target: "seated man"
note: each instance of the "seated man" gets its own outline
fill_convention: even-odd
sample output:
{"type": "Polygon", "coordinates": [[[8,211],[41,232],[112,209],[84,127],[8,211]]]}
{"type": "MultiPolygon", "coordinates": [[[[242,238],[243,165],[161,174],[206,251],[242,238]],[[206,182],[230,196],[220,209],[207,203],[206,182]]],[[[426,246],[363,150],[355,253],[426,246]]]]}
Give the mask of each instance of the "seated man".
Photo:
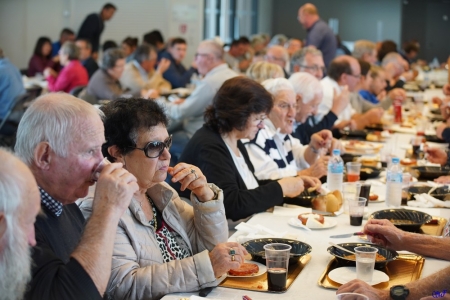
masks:
{"type": "Polygon", "coordinates": [[[354,47],[352,54],[352,56],[356,58],[357,59],[367,62],[372,65],[376,64],[377,60],[377,53],[376,44],[373,42],[366,40],[359,40],[355,42],[354,47]]]}
{"type": "Polygon", "coordinates": [[[338,115],[347,107],[349,99],[348,92],[347,90],[342,91],[341,93],[334,96],[332,109],[324,116],[321,121],[316,123],[315,118],[319,104],[321,103],[323,96],[323,92],[319,80],[309,73],[303,72],[298,72],[291,75],[289,79],[294,88],[296,95],[298,111],[295,118],[294,130],[291,135],[300,140],[301,144],[309,144],[313,134],[325,129],[331,130],[333,127],[338,115]]]}
{"type": "Polygon", "coordinates": [[[239,75],[229,68],[223,59],[224,53],[222,46],[218,43],[214,41],[207,40],[200,43],[195,56],[195,61],[199,74],[204,77],[197,85],[191,95],[184,100],[180,100],[173,103],[169,103],[165,100],[158,100],[160,105],[166,106],[167,114],[171,120],[170,128],[168,128],[169,133],[173,133],[173,145],[171,149],[171,153],[173,157],[172,164],[176,163],[178,158],[183,151],[185,146],[194,133],[203,126],[203,115],[206,107],[211,104],[214,96],[222,84],[228,79],[239,75]]]}
{"type": "Polygon", "coordinates": [[[99,114],[95,107],[84,101],[67,94],[51,93],[38,98],[26,111],[19,125],[15,150],[18,155],[30,168],[39,187],[43,214],[38,216],[35,224],[36,242],[32,257],[33,261],[32,279],[24,299],[102,299],[109,280],[114,239],[119,220],[131,201],[132,196],[138,189],[135,177],[122,168],[122,163],[105,165],[102,171],[100,164],[103,159],[101,148],[105,141],[103,124],[99,114]],[[94,198],[92,218],[86,223],[75,201],[85,196],[98,177],[94,198]]]}
{"type": "Polygon", "coordinates": [[[79,56],[80,61],[88,73],[89,78],[91,78],[93,74],[97,71],[99,67],[96,61],[92,58],[91,53],[92,55],[92,46],[90,42],[88,40],[84,39],[79,39],[75,42],[80,51],[80,55],[79,56]]]}
{"type": "Polygon", "coordinates": [[[124,70],[125,62],[125,56],[121,49],[117,48],[111,48],[103,53],[102,62],[102,67],[96,71],[90,80],[86,91],[88,95],[97,99],[98,100],[114,100],[124,94],[124,90],[123,90],[119,80],[124,70]]]}
{"type": "MultiPolygon", "coordinates": [[[[0,47],[0,121],[4,119],[12,104],[15,98],[20,95],[26,92],[23,84],[22,77],[18,68],[11,63],[8,58],[4,57],[2,49],[0,47]]],[[[6,134],[10,134],[10,132],[3,132],[6,134]]]]}
{"type": "Polygon", "coordinates": [[[48,83],[48,91],[55,92],[62,91],[68,93],[74,88],[80,86],[86,86],[89,80],[87,72],[78,59],[79,55],[79,50],[75,43],[69,41],[63,44],[59,52],[59,62],[64,67],[58,75],[52,68],[47,68],[43,71],[48,83]]]}
{"type": "Polygon", "coordinates": [[[32,173],[25,164],[12,154],[4,149],[0,148],[0,180],[0,283],[1,299],[22,299],[26,289],[28,281],[31,279],[31,267],[30,246],[35,246],[36,242],[34,232],[34,223],[37,215],[40,209],[40,199],[37,185],[32,173]]]}
{"type": "Polygon", "coordinates": [[[410,79],[405,77],[405,66],[406,62],[399,53],[395,52],[390,52],[384,56],[383,61],[382,59],[381,65],[385,71],[386,77],[386,91],[390,91],[391,89],[398,88],[403,88],[406,81],[410,79]]]}
{"type": "Polygon", "coordinates": [[[286,49],[290,58],[293,54],[298,51],[302,49],[302,41],[298,39],[294,38],[290,38],[285,44],[284,46],[286,49]]]}
{"type": "Polygon", "coordinates": [[[52,44],[52,52],[51,56],[54,57],[58,56],[59,52],[59,51],[64,43],[68,41],[72,41],[71,42],[75,41],[75,34],[72,30],[68,28],[65,28],[61,31],[59,40],[53,43],[52,44]]]}
{"type": "Polygon", "coordinates": [[[306,47],[298,51],[293,54],[290,61],[290,68],[291,74],[298,72],[306,72],[311,74],[317,78],[318,80],[322,79],[325,73],[325,65],[323,59],[322,52],[314,47],[306,47]]]}
{"type": "Polygon", "coordinates": [[[164,73],[170,65],[170,61],[164,58],[160,61],[156,70],[155,71],[155,66],[157,59],[157,53],[155,48],[146,44],[142,44],[136,48],[133,57],[134,59],[130,62],[126,64],[123,72],[120,78],[120,82],[123,88],[128,89],[132,95],[141,95],[141,91],[146,95],[150,89],[154,92],[149,97],[155,98],[159,96],[159,92],[166,90],[167,91],[171,89],[171,84],[162,77],[164,73]]]}
{"type": "Polygon", "coordinates": [[[281,46],[277,45],[276,45],[269,47],[264,58],[266,60],[265,61],[273,63],[278,65],[282,68],[284,73],[284,77],[288,79],[289,75],[286,70],[286,65],[289,60],[289,56],[287,50],[281,46]]]}
{"type": "Polygon", "coordinates": [[[303,146],[298,139],[291,136],[292,131],[297,110],[296,95],[291,83],[286,78],[278,78],[265,80],[262,84],[272,95],[274,100],[274,105],[264,122],[264,128],[258,131],[254,139],[250,141],[246,140],[243,142],[248,152],[250,160],[254,167],[254,174],[259,181],[266,180],[277,180],[286,177],[299,176],[304,175],[319,178],[327,174],[327,167],[328,157],[323,157],[319,159],[317,154],[320,148],[324,148],[331,145],[332,139],[331,131],[324,130],[312,135],[309,146],[303,146]]]}
{"type": "Polygon", "coordinates": [[[246,45],[241,40],[237,39],[232,41],[227,52],[224,52],[224,59],[225,61],[231,69],[237,72],[240,72],[239,59],[239,57],[243,56],[246,52],[246,45]]]}
{"type": "MultiPolygon", "coordinates": [[[[442,238],[407,232],[400,230],[387,220],[369,220],[365,226],[364,231],[368,236],[372,243],[376,243],[395,250],[404,250],[420,254],[420,255],[434,257],[440,259],[450,260],[450,256],[447,250],[450,245],[450,239],[446,238],[442,238]]],[[[434,291],[439,290],[448,289],[450,282],[450,266],[429,276],[407,284],[399,289],[397,287],[397,291],[405,291],[402,298],[391,298],[392,291],[377,289],[360,280],[353,280],[343,285],[338,289],[337,294],[349,292],[353,292],[363,294],[370,297],[370,299],[421,299],[419,298],[433,295],[434,291]]]]}
{"type": "Polygon", "coordinates": [[[187,49],[186,41],[182,38],[174,38],[169,42],[167,50],[160,56],[170,61],[170,64],[168,68],[163,74],[164,79],[168,81],[172,86],[172,88],[176,88],[185,87],[190,81],[191,76],[197,71],[194,62],[188,70],[183,66],[182,62],[185,57],[187,49]]]}
{"type": "MultiPolygon", "coordinates": [[[[333,105],[333,100],[335,93],[338,93],[347,87],[349,92],[356,92],[361,76],[361,71],[359,63],[354,57],[343,55],[334,59],[331,63],[328,72],[328,76],[321,80],[321,84],[323,89],[323,100],[319,106],[318,113],[316,116],[316,121],[320,122],[324,116],[328,114],[333,105]]],[[[361,129],[370,124],[379,122],[383,114],[383,110],[378,108],[371,109],[365,113],[361,114],[357,114],[349,103],[342,112],[338,115],[338,119],[335,123],[333,127],[341,129],[349,125],[353,129],[361,129]]]]}

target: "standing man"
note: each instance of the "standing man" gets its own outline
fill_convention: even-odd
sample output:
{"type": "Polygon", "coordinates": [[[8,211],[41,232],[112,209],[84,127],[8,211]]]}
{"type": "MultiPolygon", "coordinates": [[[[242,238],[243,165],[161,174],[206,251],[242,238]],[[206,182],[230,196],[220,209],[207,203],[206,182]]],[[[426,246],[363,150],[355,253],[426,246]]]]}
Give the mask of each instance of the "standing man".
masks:
{"type": "Polygon", "coordinates": [[[191,76],[196,72],[195,63],[192,63],[191,67],[187,69],[183,66],[182,62],[186,55],[187,47],[186,41],[182,38],[177,37],[171,40],[168,45],[167,51],[166,51],[160,56],[169,60],[170,62],[170,66],[163,74],[164,79],[171,83],[172,88],[176,88],[185,87],[190,81],[191,76]]]}
{"type": "Polygon", "coordinates": [[[318,49],[322,51],[324,61],[327,68],[331,62],[336,55],[337,45],[337,41],[335,35],[332,30],[327,24],[327,23],[320,19],[317,9],[312,3],[307,3],[300,7],[298,14],[298,20],[307,31],[306,46],[314,46],[318,49]]]}
{"type": "Polygon", "coordinates": [[[67,94],[50,93],[36,99],[25,113],[19,125],[15,150],[18,155],[30,168],[39,187],[43,214],[38,216],[35,223],[36,245],[32,254],[33,262],[32,279],[24,299],[102,299],[110,277],[112,256],[115,235],[120,217],[127,208],[133,195],[138,189],[135,177],[123,168],[121,163],[112,163],[99,168],[103,158],[101,147],[105,143],[104,128],[99,113],[91,104],[67,94]],[[86,222],[75,200],[86,197],[90,186],[94,185],[96,179],[92,217],[86,222]]]}
{"type": "Polygon", "coordinates": [[[0,299],[22,299],[26,289],[28,281],[31,279],[31,267],[30,246],[36,246],[34,228],[34,223],[37,215],[40,209],[40,200],[38,187],[32,173],[26,165],[11,153],[2,148],[0,148],[0,194],[0,299]]]}
{"type": "Polygon", "coordinates": [[[100,14],[95,13],[89,14],[83,22],[79,30],[77,38],[82,38],[86,39],[90,41],[92,45],[92,57],[96,60],[98,56],[99,47],[100,43],[100,37],[104,29],[104,22],[110,20],[113,16],[117,9],[116,6],[110,3],[106,3],[103,7],[100,14]]]}

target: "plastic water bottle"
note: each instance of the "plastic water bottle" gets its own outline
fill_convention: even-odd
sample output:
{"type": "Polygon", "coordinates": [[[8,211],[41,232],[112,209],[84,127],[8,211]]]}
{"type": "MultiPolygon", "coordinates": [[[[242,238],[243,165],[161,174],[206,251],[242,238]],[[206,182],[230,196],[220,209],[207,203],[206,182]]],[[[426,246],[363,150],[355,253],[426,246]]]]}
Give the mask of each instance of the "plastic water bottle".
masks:
{"type": "Polygon", "coordinates": [[[344,166],[343,161],[340,156],[340,150],[338,149],[334,149],[332,154],[334,155],[329,159],[328,165],[327,180],[327,187],[330,191],[331,192],[335,190],[339,190],[340,191],[342,190],[343,174],[343,170],[344,166]]]}
{"type": "Polygon", "coordinates": [[[400,207],[401,203],[402,186],[402,182],[403,178],[402,170],[399,164],[399,158],[392,158],[392,163],[387,171],[386,178],[386,202],[387,206],[400,207]]]}

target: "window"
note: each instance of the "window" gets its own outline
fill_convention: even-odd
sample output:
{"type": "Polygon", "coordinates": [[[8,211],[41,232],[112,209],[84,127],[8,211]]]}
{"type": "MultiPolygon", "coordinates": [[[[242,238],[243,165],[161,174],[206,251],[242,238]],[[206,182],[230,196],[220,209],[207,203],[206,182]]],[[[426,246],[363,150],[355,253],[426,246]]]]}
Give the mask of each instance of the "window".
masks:
{"type": "Polygon", "coordinates": [[[257,33],[257,18],[258,0],[205,0],[204,31],[204,39],[211,39],[217,36],[225,43],[230,43],[233,39],[237,39],[241,36],[250,36],[253,34],[257,33]]]}

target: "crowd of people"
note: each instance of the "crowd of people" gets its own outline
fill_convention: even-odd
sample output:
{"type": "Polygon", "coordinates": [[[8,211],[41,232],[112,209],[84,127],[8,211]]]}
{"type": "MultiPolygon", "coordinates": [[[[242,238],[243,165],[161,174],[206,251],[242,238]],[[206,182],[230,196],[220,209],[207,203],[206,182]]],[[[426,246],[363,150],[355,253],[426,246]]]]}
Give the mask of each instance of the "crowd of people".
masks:
{"type": "MultiPolygon", "coordinates": [[[[307,3],[299,8],[298,21],[307,31],[306,41],[277,35],[272,38],[264,34],[234,40],[226,47],[217,40],[204,40],[198,45],[189,45],[182,37],[172,37],[166,43],[158,29],[145,34],[141,45],[135,37],[126,37],[120,45],[108,40],[101,47],[100,40],[105,24],[118,9],[112,4],[106,4],[100,12],[88,15],[77,33],[65,27],[56,43],[45,37],[38,39],[26,73],[29,77],[41,74],[47,80],[49,92],[34,100],[22,116],[18,125],[14,153],[1,148],[0,183],[0,299],[158,299],[169,293],[194,291],[216,285],[218,277],[243,263],[246,251],[239,243],[227,242],[229,229],[255,214],[290,201],[309,187],[320,188],[320,178],[326,175],[329,155],[333,149],[344,150],[336,134],[342,128],[361,129],[372,123],[379,123],[384,112],[391,107],[394,99],[402,101],[407,97],[402,86],[416,75],[411,69],[419,49],[416,43],[409,43],[402,52],[392,40],[376,43],[366,40],[355,41],[353,53],[346,53],[313,4],[307,3]],[[192,88],[187,97],[168,100],[164,97],[173,88],[192,88]],[[198,47],[190,67],[183,65],[188,47],[198,47]],[[109,100],[98,109],[93,104],[100,100],[109,100]]],[[[450,256],[443,250],[450,244],[447,240],[402,232],[386,221],[368,221],[364,231],[378,234],[375,242],[397,250],[404,250],[448,260],[450,256]]],[[[25,92],[19,71],[0,51],[0,120],[4,118],[14,99],[25,92]]],[[[450,267],[408,285],[410,299],[417,299],[449,285],[450,267]]],[[[389,291],[375,289],[361,281],[353,281],[340,287],[339,292],[359,292],[373,299],[389,299],[389,291]]],[[[430,148],[428,160],[449,165],[447,153],[430,148]]],[[[438,128],[438,135],[450,141],[450,129],[445,124],[438,128]]],[[[444,86],[444,93],[450,96],[450,86],[444,86]]],[[[444,117],[450,117],[447,110],[443,108],[444,117]]]]}

